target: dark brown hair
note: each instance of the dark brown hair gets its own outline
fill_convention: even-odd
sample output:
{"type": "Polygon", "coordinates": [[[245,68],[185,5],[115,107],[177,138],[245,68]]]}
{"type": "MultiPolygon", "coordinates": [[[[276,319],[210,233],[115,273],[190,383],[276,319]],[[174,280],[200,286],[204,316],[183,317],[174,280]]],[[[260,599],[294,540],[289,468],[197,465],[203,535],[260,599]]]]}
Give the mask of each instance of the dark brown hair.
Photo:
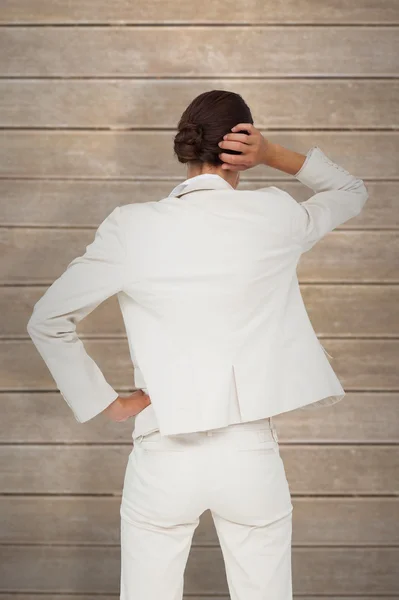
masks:
{"type": "Polygon", "coordinates": [[[232,154],[239,154],[239,152],[220,148],[218,144],[226,133],[231,132],[231,128],[241,122],[254,124],[251,112],[248,106],[239,94],[223,90],[213,90],[198,95],[189,105],[182,114],[177,127],[178,131],[174,139],[174,152],[180,163],[195,162],[205,162],[214,165],[221,165],[223,161],[218,156],[222,151],[232,154]]]}

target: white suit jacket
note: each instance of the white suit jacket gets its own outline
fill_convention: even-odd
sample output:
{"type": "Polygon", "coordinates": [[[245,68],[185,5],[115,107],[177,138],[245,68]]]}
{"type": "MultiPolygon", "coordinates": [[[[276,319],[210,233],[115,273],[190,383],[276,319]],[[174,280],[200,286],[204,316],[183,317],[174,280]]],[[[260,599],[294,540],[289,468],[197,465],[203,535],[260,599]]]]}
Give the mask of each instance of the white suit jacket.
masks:
{"type": "MultiPolygon", "coordinates": [[[[169,196],[160,200],[117,206],[100,225],[93,240],[83,255],[75,258],[35,305],[27,326],[27,331],[50,371],[58,388],[79,422],[88,421],[105,409],[118,395],[86,350],[76,331],[76,324],[108,297],[117,294],[126,329],[132,362],[135,369],[135,385],[148,391],[152,404],[143,411],[141,428],[155,423],[162,435],[207,430],[242,421],[256,420],[310,405],[330,404],[343,398],[345,393],[312,326],[301,296],[296,270],[299,258],[327,233],[359,213],[369,197],[364,183],[330,160],[318,146],[309,149],[304,165],[294,177],[316,192],[309,200],[299,203],[288,193],[273,186],[254,190],[236,190],[219,175],[193,177],[176,186],[169,196]]],[[[135,420],[140,427],[140,413],[135,420]]]]}

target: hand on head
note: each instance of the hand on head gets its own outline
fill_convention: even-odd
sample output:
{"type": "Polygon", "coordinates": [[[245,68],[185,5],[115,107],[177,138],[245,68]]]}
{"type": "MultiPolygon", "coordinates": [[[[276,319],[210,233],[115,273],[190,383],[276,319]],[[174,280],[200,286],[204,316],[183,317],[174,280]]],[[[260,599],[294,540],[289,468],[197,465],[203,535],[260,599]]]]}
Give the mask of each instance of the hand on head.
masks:
{"type": "Polygon", "coordinates": [[[241,171],[246,170],[260,164],[265,164],[270,144],[257,128],[250,123],[240,123],[231,129],[232,132],[225,135],[219,145],[222,150],[218,157],[223,161],[222,169],[228,169],[234,171],[241,171]],[[230,154],[222,151],[224,150],[231,150],[239,152],[241,154],[230,154]]]}

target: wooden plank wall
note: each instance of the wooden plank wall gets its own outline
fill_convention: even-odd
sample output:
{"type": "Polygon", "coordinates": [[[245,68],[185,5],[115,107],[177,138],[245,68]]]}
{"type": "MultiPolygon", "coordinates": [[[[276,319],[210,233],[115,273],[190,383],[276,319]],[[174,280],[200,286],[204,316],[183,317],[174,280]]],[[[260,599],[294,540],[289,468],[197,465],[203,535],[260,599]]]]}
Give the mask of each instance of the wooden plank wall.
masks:
{"type": "MultiPolygon", "coordinates": [[[[25,326],[36,300],[74,257],[82,252],[99,223],[116,205],[160,199],[187,173],[173,158],[171,143],[179,116],[191,99],[207,89],[222,88],[240,92],[253,110],[256,125],[272,139],[304,152],[317,143],[335,161],[367,180],[371,198],[362,214],[329,235],[300,260],[300,285],[312,321],[348,394],[343,403],[312,412],[296,411],[275,418],[294,505],[293,564],[295,598],[305,600],[399,599],[399,450],[399,300],[398,41],[399,5],[397,0],[270,1],[203,0],[201,6],[177,0],[99,2],[95,0],[4,0],[0,1],[0,120],[2,140],[0,148],[0,197],[2,252],[0,258],[1,365],[0,402],[1,525],[0,600],[93,600],[98,597],[117,598],[119,577],[119,506],[123,474],[131,444],[132,423],[113,425],[98,417],[85,425],[77,424],[27,335],[25,326]]],[[[80,325],[81,337],[113,386],[125,393],[135,387],[122,321],[114,298],[104,303],[80,325]]],[[[223,561],[209,513],[204,513],[195,536],[186,572],[186,597],[195,600],[227,598],[223,561]]],[[[311,192],[293,180],[267,168],[256,168],[242,176],[241,189],[279,185],[303,201],[311,192]]]]}

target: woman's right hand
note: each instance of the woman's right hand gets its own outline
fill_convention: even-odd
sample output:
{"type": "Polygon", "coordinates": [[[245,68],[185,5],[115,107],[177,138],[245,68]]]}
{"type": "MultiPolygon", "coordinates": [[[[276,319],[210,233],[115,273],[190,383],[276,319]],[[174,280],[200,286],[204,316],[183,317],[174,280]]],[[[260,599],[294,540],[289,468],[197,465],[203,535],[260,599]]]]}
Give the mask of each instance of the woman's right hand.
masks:
{"type": "Polygon", "coordinates": [[[229,154],[223,152],[219,154],[219,158],[223,161],[222,169],[228,169],[234,171],[241,171],[246,170],[260,164],[265,165],[292,175],[296,175],[304,164],[306,157],[304,154],[293,151],[277,143],[273,143],[269,141],[263,136],[259,130],[249,123],[241,123],[232,128],[232,132],[225,135],[223,141],[219,142],[219,146],[223,149],[228,149],[241,152],[241,154],[229,154]],[[248,135],[243,133],[233,133],[240,130],[244,130],[248,131],[248,135]]]}
{"type": "Polygon", "coordinates": [[[241,155],[222,152],[218,156],[223,162],[222,169],[228,169],[234,171],[241,171],[246,170],[260,164],[267,164],[268,157],[272,154],[273,148],[273,144],[266,139],[259,130],[249,123],[240,123],[231,129],[232,132],[225,135],[219,145],[222,150],[227,149],[241,152],[241,155]],[[235,132],[243,130],[248,131],[248,134],[235,132]]]}

